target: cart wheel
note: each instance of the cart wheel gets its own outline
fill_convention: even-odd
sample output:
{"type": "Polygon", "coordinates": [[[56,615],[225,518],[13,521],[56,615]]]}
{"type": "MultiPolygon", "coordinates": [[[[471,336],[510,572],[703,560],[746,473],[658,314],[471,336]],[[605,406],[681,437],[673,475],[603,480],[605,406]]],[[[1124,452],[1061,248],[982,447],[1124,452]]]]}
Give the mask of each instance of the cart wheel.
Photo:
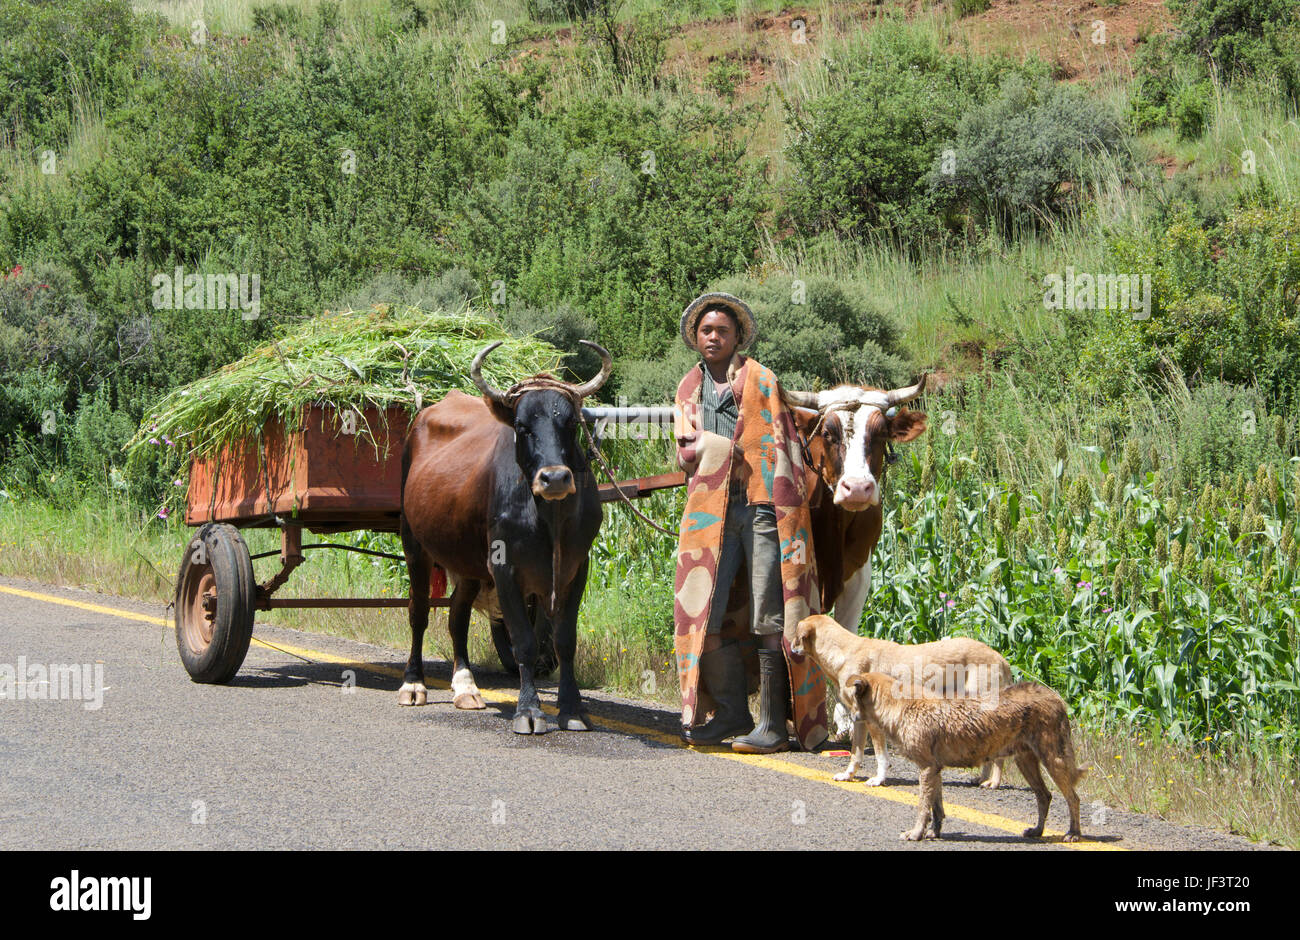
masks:
{"type": "Polygon", "coordinates": [[[228,524],[209,523],[202,526],[189,542],[181,563],[175,598],[176,638],[182,662],[193,680],[202,683],[226,683],[236,674],[246,655],[252,636],[255,608],[256,586],[248,548],[236,529],[228,524]]]}
{"type": "MultiPolygon", "coordinates": [[[[534,622],[537,633],[538,653],[534,674],[539,678],[551,675],[558,662],[558,658],[555,652],[550,620],[544,617],[535,617],[534,622]]],[[[503,620],[493,619],[491,623],[492,638],[502,666],[507,673],[518,675],[518,666],[513,654],[513,649],[508,629],[503,620]]]]}

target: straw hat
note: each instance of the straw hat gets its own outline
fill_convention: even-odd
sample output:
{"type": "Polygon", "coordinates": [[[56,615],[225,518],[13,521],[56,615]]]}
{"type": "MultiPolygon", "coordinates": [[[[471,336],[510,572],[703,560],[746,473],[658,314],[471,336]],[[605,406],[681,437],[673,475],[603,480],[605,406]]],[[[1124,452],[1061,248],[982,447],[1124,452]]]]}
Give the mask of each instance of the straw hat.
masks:
{"type": "Polygon", "coordinates": [[[738,350],[747,348],[756,337],[756,326],[753,313],[749,306],[733,295],[722,292],[713,292],[700,295],[688,305],[682,315],[680,323],[680,331],[683,342],[692,350],[697,350],[696,333],[699,322],[703,315],[711,310],[721,308],[731,312],[735,317],[739,326],[738,350]]]}

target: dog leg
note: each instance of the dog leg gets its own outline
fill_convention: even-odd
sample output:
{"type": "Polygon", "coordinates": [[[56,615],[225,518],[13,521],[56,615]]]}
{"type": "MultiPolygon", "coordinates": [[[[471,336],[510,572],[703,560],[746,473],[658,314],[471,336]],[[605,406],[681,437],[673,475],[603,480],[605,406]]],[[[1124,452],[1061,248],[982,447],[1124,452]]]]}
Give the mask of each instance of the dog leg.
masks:
{"type": "Polygon", "coordinates": [[[903,832],[900,837],[906,841],[921,841],[925,836],[925,831],[933,820],[941,824],[941,816],[937,820],[933,815],[934,806],[939,805],[941,814],[941,772],[939,767],[931,766],[922,769],[919,776],[920,792],[918,803],[918,812],[916,824],[912,830],[903,832]]]}
{"type": "Polygon", "coordinates": [[[1075,782],[1080,776],[1074,766],[1072,761],[1061,755],[1056,755],[1043,762],[1052,778],[1067,802],[1070,814],[1070,826],[1063,838],[1063,842],[1077,842],[1081,836],[1080,821],[1080,802],[1075,787],[1075,782]]]}
{"type": "Polygon", "coordinates": [[[865,720],[856,720],[853,725],[851,743],[851,750],[849,763],[845,771],[835,775],[833,779],[837,781],[849,781],[853,779],[863,759],[867,729],[867,724],[865,720]]]}
{"type": "Polygon", "coordinates": [[[1002,770],[1002,760],[986,762],[982,767],[978,781],[979,787],[987,789],[998,789],[1000,785],[1002,770]]]}
{"type": "Polygon", "coordinates": [[[1023,835],[1027,837],[1041,838],[1050,803],[1051,797],[1040,772],[1038,758],[1032,753],[1026,751],[1016,755],[1017,765],[1026,781],[1034,792],[1037,800],[1038,814],[1038,820],[1036,826],[1024,830],[1023,835]]]}
{"type": "Polygon", "coordinates": [[[888,771],[887,752],[887,740],[882,729],[876,726],[871,726],[870,731],[877,764],[876,774],[865,782],[865,786],[874,787],[882,785],[887,776],[888,771]]]}

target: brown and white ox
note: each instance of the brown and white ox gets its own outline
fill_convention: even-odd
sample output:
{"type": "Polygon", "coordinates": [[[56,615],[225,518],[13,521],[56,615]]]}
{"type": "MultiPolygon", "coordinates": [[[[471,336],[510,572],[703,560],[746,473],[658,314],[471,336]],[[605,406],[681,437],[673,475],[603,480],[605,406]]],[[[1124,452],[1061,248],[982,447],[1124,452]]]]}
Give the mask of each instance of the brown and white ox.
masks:
{"type": "MultiPolygon", "coordinates": [[[[796,422],[807,446],[805,456],[820,479],[810,498],[814,553],[821,593],[822,611],[831,611],[836,621],[856,635],[871,585],[871,557],[881,535],[883,520],[881,502],[890,444],[912,441],[927,428],[926,414],[901,407],[919,396],[925,387],[925,374],[916,384],[891,391],[845,384],[819,392],[784,391],[786,400],[795,407],[796,422]]],[[[837,722],[844,718],[837,706],[837,722]]]]}

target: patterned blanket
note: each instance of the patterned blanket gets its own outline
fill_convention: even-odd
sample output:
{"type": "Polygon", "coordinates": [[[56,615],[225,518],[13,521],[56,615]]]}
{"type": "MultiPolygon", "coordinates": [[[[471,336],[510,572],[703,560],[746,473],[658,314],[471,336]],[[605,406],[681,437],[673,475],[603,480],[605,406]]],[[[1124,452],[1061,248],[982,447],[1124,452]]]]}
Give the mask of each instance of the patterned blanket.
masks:
{"type": "MultiPolygon", "coordinates": [[[[731,593],[722,635],[746,642],[746,661],[751,673],[751,690],[756,686],[757,659],[749,629],[748,605],[749,577],[743,567],[734,585],[715,585],[733,460],[743,461],[739,471],[750,503],[774,505],[782,557],[785,638],[783,642],[793,700],[792,716],[800,746],[809,750],[827,738],[826,681],[820,669],[810,658],[791,653],[789,639],[797,622],[820,610],[807,495],[814,479],[803,463],[795,424],[781,397],[775,374],[757,362],[737,353],[727,370],[739,415],[733,440],[701,431],[695,450],[699,465],[688,481],[687,500],[680,528],[675,583],[675,647],[683,702],[682,725],[689,728],[714,707],[707,689],[700,686],[699,663],[714,591],[720,588],[731,593]]],[[[693,367],[680,384],[676,396],[678,432],[698,429],[703,370],[693,367]]]]}

